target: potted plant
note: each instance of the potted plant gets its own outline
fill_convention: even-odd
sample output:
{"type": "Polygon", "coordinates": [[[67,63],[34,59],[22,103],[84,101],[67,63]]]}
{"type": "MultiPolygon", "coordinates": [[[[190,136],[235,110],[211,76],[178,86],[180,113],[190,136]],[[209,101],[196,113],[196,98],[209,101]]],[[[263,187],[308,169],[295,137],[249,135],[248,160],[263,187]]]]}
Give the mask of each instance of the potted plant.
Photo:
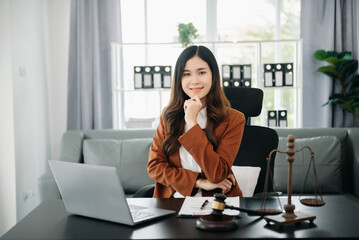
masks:
{"type": "Polygon", "coordinates": [[[336,105],[340,108],[350,112],[353,118],[354,126],[357,127],[357,118],[359,118],[359,76],[357,73],[358,65],[358,61],[352,58],[351,52],[343,52],[339,53],[335,51],[317,50],[314,54],[314,56],[317,60],[322,61],[329,63],[329,65],[320,67],[315,71],[317,71],[326,75],[336,80],[340,84],[341,88],[341,93],[334,93],[330,96],[328,101],[322,105],[324,106],[331,103],[336,105]]]}
{"type": "Polygon", "coordinates": [[[192,43],[193,39],[196,39],[198,35],[197,32],[197,30],[191,22],[187,24],[182,23],[178,24],[177,28],[178,26],[179,37],[178,39],[180,43],[181,43],[183,47],[187,47],[188,45],[192,43]]]}

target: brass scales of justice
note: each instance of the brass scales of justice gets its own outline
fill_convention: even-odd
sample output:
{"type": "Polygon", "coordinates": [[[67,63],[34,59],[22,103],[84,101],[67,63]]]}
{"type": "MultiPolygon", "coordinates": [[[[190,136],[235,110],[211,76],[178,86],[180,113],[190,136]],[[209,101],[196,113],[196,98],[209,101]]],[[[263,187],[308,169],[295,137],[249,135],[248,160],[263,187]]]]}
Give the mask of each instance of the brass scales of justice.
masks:
{"type": "MultiPolygon", "coordinates": [[[[303,186],[302,191],[303,192],[310,170],[312,164],[313,166],[313,181],[315,198],[310,198],[302,199],[302,193],[300,195],[300,202],[304,205],[312,207],[319,207],[325,205],[324,201],[319,188],[319,183],[317,177],[314,160],[314,153],[309,146],[304,146],[296,151],[294,142],[296,138],[292,135],[288,135],[287,140],[287,149],[285,152],[277,149],[272,150],[267,158],[267,169],[264,188],[265,190],[262,196],[261,208],[256,210],[236,207],[227,205],[225,203],[226,196],[223,194],[215,194],[211,214],[200,217],[196,223],[196,227],[202,230],[211,231],[228,231],[237,228],[238,224],[236,220],[231,216],[223,214],[224,208],[233,209],[245,212],[249,215],[254,216],[259,216],[264,217],[268,224],[271,222],[280,226],[287,224],[300,222],[309,220],[312,224],[316,216],[295,210],[295,206],[292,202],[292,171],[295,153],[306,149],[310,150],[311,158],[303,186]],[[273,152],[276,152],[287,155],[286,160],[289,162],[288,169],[287,198],[288,202],[284,206],[285,213],[283,210],[266,208],[265,206],[267,195],[269,177],[271,178],[273,186],[275,192],[277,192],[274,182],[272,173],[270,169],[270,162],[273,152]]],[[[282,208],[278,195],[276,195],[279,203],[282,208]]]]}
{"type": "MultiPolygon", "coordinates": [[[[292,135],[288,135],[287,140],[287,148],[286,152],[280,151],[277,149],[271,151],[267,160],[269,164],[269,162],[273,153],[276,152],[284,154],[287,154],[286,160],[288,161],[288,172],[287,195],[287,204],[284,205],[285,212],[283,214],[274,216],[264,216],[264,219],[268,222],[266,223],[273,222],[281,226],[287,224],[300,222],[308,220],[312,223],[316,216],[305,213],[299,211],[295,211],[295,205],[291,202],[292,194],[292,175],[293,163],[295,159],[294,154],[307,148],[310,151],[311,157],[309,165],[303,185],[302,192],[303,192],[310,170],[312,164],[313,166],[313,181],[315,198],[311,198],[301,199],[302,193],[300,195],[300,202],[304,205],[314,207],[319,207],[325,205],[322,195],[320,191],[319,184],[316,171],[314,159],[314,153],[309,146],[305,146],[295,151],[295,143],[294,145],[295,137],[292,135]],[[320,198],[318,198],[318,193],[319,195],[320,198]]],[[[271,177],[273,183],[273,177],[268,164],[267,171],[271,177]]],[[[267,183],[267,175],[266,177],[266,185],[267,183]]],[[[274,182],[273,184],[275,189],[274,182]]],[[[267,189],[267,186],[264,188],[267,189]]]]}

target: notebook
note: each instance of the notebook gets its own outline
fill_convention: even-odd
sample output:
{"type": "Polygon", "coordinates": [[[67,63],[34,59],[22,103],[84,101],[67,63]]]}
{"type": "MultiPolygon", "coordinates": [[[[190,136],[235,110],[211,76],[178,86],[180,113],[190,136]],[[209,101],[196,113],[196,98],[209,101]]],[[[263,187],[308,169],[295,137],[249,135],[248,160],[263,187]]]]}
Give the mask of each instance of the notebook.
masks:
{"type": "Polygon", "coordinates": [[[118,173],[115,167],[101,166],[67,162],[62,161],[50,160],[49,163],[51,169],[68,213],[115,222],[132,226],[160,217],[175,213],[175,211],[157,208],[150,208],[142,206],[133,205],[129,205],[126,199],[124,191],[119,178],[118,173]]]}

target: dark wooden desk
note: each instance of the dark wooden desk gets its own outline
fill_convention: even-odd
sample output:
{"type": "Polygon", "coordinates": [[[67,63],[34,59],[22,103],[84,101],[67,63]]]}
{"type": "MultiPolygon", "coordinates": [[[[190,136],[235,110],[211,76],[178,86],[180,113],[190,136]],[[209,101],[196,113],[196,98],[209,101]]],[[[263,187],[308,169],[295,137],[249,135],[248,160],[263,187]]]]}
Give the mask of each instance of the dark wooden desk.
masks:
{"type": "MultiPolygon", "coordinates": [[[[359,207],[345,195],[334,195],[330,196],[325,196],[326,205],[320,208],[307,207],[300,204],[297,198],[293,199],[297,210],[309,212],[317,217],[312,225],[308,222],[304,222],[297,224],[286,225],[281,229],[277,226],[267,225],[265,220],[261,218],[250,216],[244,213],[241,214],[241,219],[238,219],[239,225],[238,229],[230,232],[205,232],[195,228],[196,218],[178,218],[176,214],[134,227],[83,217],[72,215],[68,216],[64,206],[62,200],[46,201],[41,204],[22,220],[0,238],[1,240],[10,239],[130,239],[234,239],[253,238],[257,239],[274,238],[359,238],[359,207]]],[[[136,203],[144,205],[176,210],[180,209],[183,199],[130,199],[131,203],[136,203]]]]}

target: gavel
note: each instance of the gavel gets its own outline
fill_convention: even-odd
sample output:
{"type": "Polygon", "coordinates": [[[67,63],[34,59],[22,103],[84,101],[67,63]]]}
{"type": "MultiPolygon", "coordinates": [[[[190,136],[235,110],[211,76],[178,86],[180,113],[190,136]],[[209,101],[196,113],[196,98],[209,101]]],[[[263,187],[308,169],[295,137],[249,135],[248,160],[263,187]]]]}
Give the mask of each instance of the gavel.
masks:
{"type": "Polygon", "coordinates": [[[241,211],[245,212],[249,215],[257,216],[272,215],[280,214],[282,211],[275,209],[259,209],[255,210],[231,206],[225,203],[226,195],[219,193],[214,193],[214,199],[212,205],[212,210],[211,214],[202,216],[196,221],[196,228],[207,231],[229,231],[234,229],[238,227],[238,222],[231,216],[223,214],[224,209],[232,209],[241,211]]]}
{"type": "Polygon", "coordinates": [[[276,215],[282,213],[282,211],[277,209],[255,209],[257,210],[252,209],[242,208],[228,205],[225,203],[226,195],[225,195],[221,193],[215,193],[213,202],[212,207],[212,211],[211,215],[218,216],[219,216],[223,215],[224,208],[238,210],[244,212],[245,212],[249,215],[257,216],[272,215],[276,215]]]}

